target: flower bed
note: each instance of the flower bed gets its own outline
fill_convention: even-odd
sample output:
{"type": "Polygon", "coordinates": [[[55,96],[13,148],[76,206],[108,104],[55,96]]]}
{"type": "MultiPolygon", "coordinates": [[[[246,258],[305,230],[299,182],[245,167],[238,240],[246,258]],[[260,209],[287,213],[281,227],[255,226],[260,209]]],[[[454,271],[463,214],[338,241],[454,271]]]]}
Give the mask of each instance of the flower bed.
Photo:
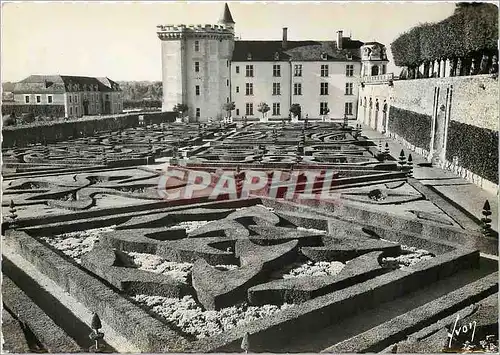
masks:
{"type": "Polygon", "coordinates": [[[85,254],[92,250],[95,242],[98,242],[101,234],[113,231],[116,226],[112,226],[108,227],[105,227],[61,234],[50,237],[40,237],[40,239],[54,248],[59,250],[79,264],[81,264],[81,257],[85,254]]]}
{"type": "Polygon", "coordinates": [[[256,306],[249,306],[246,304],[224,308],[218,311],[204,311],[191,296],[186,296],[181,299],[173,298],[168,298],[159,296],[135,295],[133,299],[164,319],[170,324],[187,334],[191,335],[198,339],[212,336],[221,333],[237,326],[251,322],[255,320],[270,316],[294,305],[288,304],[284,304],[281,306],[270,305],[256,306]]]}
{"type": "Polygon", "coordinates": [[[402,254],[396,257],[386,257],[382,258],[381,263],[383,267],[394,269],[399,269],[397,268],[405,269],[413,266],[418,262],[431,259],[436,256],[430,252],[426,250],[404,245],[401,245],[402,254]]]}

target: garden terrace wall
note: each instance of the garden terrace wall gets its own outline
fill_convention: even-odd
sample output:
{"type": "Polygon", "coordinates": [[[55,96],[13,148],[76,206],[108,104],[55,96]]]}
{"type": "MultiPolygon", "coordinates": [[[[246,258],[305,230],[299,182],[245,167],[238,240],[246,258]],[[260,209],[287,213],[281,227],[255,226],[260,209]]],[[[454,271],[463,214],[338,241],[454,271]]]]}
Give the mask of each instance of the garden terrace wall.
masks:
{"type": "Polygon", "coordinates": [[[119,130],[137,126],[139,121],[139,115],[144,116],[144,122],[168,122],[171,116],[170,113],[158,112],[156,113],[138,113],[100,117],[60,122],[34,123],[29,125],[4,127],[2,132],[3,136],[3,148],[18,147],[24,147],[31,144],[44,143],[51,143],[74,138],[92,136],[99,132],[119,130]]]}
{"type": "MultiPolygon", "coordinates": [[[[384,91],[391,96],[387,129],[389,134],[419,153],[427,155],[434,144],[434,139],[432,131],[435,112],[441,105],[445,105],[448,124],[444,129],[445,154],[439,158],[439,163],[442,167],[453,171],[463,177],[489,191],[496,192],[498,188],[498,144],[499,92],[498,79],[494,79],[491,75],[479,75],[475,76],[437,78],[394,81],[394,89],[384,91]],[[439,98],[434,96],[439,88],[439,98]]],[[[445,115],[438,115],[438,119],[442,120],[445,115]]],[[[387,83],[378,85],[388,87],[387,83]]]]}

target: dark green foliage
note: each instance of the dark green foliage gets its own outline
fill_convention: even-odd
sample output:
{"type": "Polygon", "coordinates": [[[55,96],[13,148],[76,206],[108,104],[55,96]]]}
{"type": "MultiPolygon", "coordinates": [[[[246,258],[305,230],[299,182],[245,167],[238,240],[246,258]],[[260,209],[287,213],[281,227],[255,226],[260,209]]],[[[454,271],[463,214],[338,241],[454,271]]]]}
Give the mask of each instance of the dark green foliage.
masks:
{"type": "Polygon", "coordinates": [[[3,126],[12,126],[16,125],[16,118],[14,116],[10,115],[4,115],[2,119],[3,123],[3,126]]]}
{"type": "Polygon", "coordinates": [[[161,108],[162,104],[161,100],[143,100],[139,101],[124,101],[123,103],[123,107],[125,110],[130,109],[150,109],[161,108]]]}
{"type": "Polygon", "coordinates": [[[179,116],[180,117],[185,113],[188,111],[188,106],[186,104],[178,103],[173,108],[173,112],[176,112],[179,116]]]}
{"type": "Polygon", "coordinates": [[[431,117],[428,115],[419,114],[414,112],[398,108],[394,106],[390,108],[388,126],[390,132],[395,133],[401,136],[409,142],[417,147],[429,150],[430,148],[431,126],[431,117]]]}
{"type": "Polygon", "coordinates": [[[448,58],[465,57],[477,57],[479,52],[491,53],[496,51],[498,35],[498,9],[495,4],[477,3],[472,5],[462,4],[457,4],[457,8],[454,14],[443,21],[433,24],[422,24],[401,35],[391,43],[391,47],[394,59],[396,65],[401,66],[415,67],[424,62],[448,58]]]}
{"type": "Polygon", "coordinates": [[[488,180],[498,184],[498,141],[499,137],[498,132],[487,129],[461,123],[454,121],[450,121],[446,151],[446,160],[453,162],[455,156],[458,160],[458,165],[463,167],[488,180]]]}
{"type": "Polygon", "coordinates": [[[118,83],[123,93],[124,101],[136,102],[151,101],[161,102],[163,93],[162,88],[162,81],[156,81],[152,82],[148,81],[119,81],[118,83]]]}
{"type": "Polygon", "coordinates": [[[300,117],[301,113],[301,108],[300,104],[292,104],[290,108],[290,112],[295,116],[296,116],[300,117]]]}
{"type": "Polygon", "coordinates": [[[2,105],[2,115],[9,115],[14,113],[16,117],[20,117],[24,114],[30,113],[37,117],[39,116],[48,117],[54,117],[59,118],[64,117],[65,113],[65,109],[64,105],[19,105],[2,105]]]}
{"type": "Polygon", "coordinates": [[[95,330],[98,330],[103,327],[102,326],[100,319],[98,315],[94,313],[91,323],[91,328],[95,330]]]}

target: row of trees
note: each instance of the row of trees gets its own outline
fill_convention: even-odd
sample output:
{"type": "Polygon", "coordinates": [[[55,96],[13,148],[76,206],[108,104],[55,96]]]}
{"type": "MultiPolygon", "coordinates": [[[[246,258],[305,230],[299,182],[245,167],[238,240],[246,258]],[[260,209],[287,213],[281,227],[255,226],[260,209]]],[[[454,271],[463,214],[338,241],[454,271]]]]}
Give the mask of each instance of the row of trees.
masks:
{"type": "MultiPolygon", "coordinates": [[[[482,3],[458,3],[453,15],[440,22],[432,24],[426,23],[413,28],[400,36],[391,44],[395,64],[413,69],[418,68],[421,64],[448,59],[456,65],[458,58],[470,68],[474,59],[478,64],[480,60],[487,60],[491,67],[493,54],[497,52],[498,28],[498,9],[494,4],[482,3]]],[[[470,70],[462,70],[455,75],[469,74],[470,70]]]]}
{"type": "MultiPolygon", "coordinates": [[[[180,103],[173,106],[173,111],[176,112],[178,117],[183,117],[188,111],[188,105],[180,103]]],[[[265,102],[261,102],[257,107],[257,111],[261,113],[264,119],[265,115],[270,109],[269,105],[265,102]]],[[[300,104],[292,104],[289,111],[293,116],[300,117],[301,115],[301,108],[300,104]]],[[[231,112],[235,109],[235,103],[233,102],[223,104],[222,109],[227,112],[227,117],[231,116],[231,112]]],[[[329,113],[329,108],[324,113],[325,115],[329,113]]]]}

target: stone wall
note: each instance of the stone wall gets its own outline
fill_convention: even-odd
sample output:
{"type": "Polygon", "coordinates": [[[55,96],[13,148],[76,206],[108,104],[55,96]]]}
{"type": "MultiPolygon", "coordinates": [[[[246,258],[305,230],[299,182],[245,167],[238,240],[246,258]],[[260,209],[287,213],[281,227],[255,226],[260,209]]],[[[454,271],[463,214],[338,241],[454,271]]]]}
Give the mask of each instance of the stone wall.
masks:
{"type": "Polygon", "coordinates": [[[488,190],[494,192],[498,191],[498,145],[499,93],[498,80],[489,75],[404,80],[395,80],[392,87],[385,83],[370,83],[360,90],[360,101],[363,102],[364,98],[389,102],[388,119],[385,126],[380,120],[376,123],[373,118],[376,114],[373,108],[371,113],[368,104],[366,108],[360,105],[358,119],[378,130],[396,138],[411,149],[424,154],[433,164],[450,170],[488,190]]]}
{"type": "Polygon", "coordinates": [[[173,122],[175,118],[173,113],[169,112],[159,112],[155,113],[138,113],[108,116],[68,121],[49,122],[42,124],[34,124],[22,126],[7,126],[2,129],[2,148],[19,147],[24,147],[31,144],[44,143],[51,143],[67,139],[91,136],[99,132],[123,129],[137,126],[139,123],[139,116],[144,116],[144,123],[147,124],[165,122],[173,122]]]}

